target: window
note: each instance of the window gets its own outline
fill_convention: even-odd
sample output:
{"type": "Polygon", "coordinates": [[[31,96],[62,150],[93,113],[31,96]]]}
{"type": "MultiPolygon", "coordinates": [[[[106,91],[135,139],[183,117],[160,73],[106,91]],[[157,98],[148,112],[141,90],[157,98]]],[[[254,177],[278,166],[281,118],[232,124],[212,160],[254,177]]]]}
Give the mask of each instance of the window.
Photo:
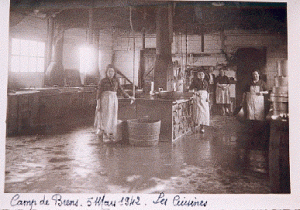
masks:
{"type": "Polygon", "coordinates": [[[44,59],[45,47],[45,43],[41,42],[25,40],[17,39],[13,38],[12,40],[11,59],[11,71],[14,72],[44,72],[44,65],[45,57],[44,59]]]}

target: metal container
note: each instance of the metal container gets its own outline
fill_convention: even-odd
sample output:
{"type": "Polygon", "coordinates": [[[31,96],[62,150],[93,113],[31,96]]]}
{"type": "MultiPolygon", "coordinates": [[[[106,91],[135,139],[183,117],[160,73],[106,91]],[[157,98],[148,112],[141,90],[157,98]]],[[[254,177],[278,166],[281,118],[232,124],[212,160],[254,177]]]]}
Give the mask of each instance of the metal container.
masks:
{"type": "Polygon", "coordinates": [[[159,97],[165,99],[167,99],[172,98],[173,92],[174,91],[159,91],[159,97]]]}
{"type": "Polygon", "coordinates": [[[276,87],[283,86],[288,86],[288,78],[287,77],[279,76],[277,77],[275,77],[275,85],[276,87]]]}
{"type": "Polygon", "coordinates": [[[282,95],[287,96],[288,94],[288,87],[286,86],[282,86],[278,87],[273,87],[272,90],[272,94],[277,95],[282,95]]]}
{"type": "Polygon", "coordinates": [[[277,75],[275,78],[275,87],[273,87],[272,92],[270,95],[270,101],[272,104],[272,117],[277,117],[281,115],[287,115],[289,110],[288,109],[288,81],[287,64],[287,60],[279,60],[281,61],[277,61],[277,75]]]}
{"type": "Polygon", "coordinates": [[[273,108],[273,115],[278,116],[281,114],[287,114],[288,112],[288,96],[286,95],[279,95],[271,94],[270,97],[270,101],[272,102],[273,108]]]}

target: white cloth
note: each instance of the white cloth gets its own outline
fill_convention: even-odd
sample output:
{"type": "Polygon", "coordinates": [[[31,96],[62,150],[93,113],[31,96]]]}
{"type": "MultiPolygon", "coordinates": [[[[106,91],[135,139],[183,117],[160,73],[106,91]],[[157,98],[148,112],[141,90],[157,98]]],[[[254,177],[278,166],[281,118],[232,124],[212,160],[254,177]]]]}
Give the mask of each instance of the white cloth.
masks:
{"type": "Polygon", "coordinates": [[[210,122],[210,112],[208,98],[208,92],[205,90],[200,90],[196,92],[195,92],[193,97],[194,103],[193,109],[194,113],[193,115],[194,119],[194,121],[198,126],[201,125],[206,125],[208,126],[210,122]]]}
{"type": "Polygon", "coordinates": [[[265,120],[265,115],[264,100],[264,96],[262,95],[257,95],[253,92],[248,92],[246,95],[246,101],[247,115],[247,119],[252,120],[258,120],[262,121],[265,120]]]}
{"type": "Polygon", "coordinates": [[[214,75],[211,73],[209,73],[209,84],[214,84],[214,75]]]}
{"type": "Polygon", "coordinates": [[[118,102],[117,93],[112,91],[106,91],[102,93],[100,101],[100,108],[97,112],[97,109],[96,109],[94,125],[97,134],[99,135],[103,134],[104,136],[103,135],[104,139],[107,136],[112,135],[115,139],[117,132],[117,123],[118,123],[117,119],[118,109],[118,102]]]}
{"type": "MultiPolygon", "coordinates": [[[[219,104],[229,104],[231,103],[230,98],[230,96],[229,87],[223,90],[222,88],[217,86],[216,89],[216,103],[219,104]]],[[[228,84],[223,84],[226,85],[228,84]]]]}

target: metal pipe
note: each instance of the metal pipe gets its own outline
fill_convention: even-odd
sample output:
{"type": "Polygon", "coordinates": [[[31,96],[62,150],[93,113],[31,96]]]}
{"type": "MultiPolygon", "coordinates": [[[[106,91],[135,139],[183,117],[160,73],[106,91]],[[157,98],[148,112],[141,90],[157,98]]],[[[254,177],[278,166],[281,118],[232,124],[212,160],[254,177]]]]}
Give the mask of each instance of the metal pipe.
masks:
{"type": "Polygon", "coordinates": [[[173,6],[174,5],[170,4],[168,6],[168,19],[169,35],[169,40],[171,44],[173,41],[173,6]]]}
{"type": "Polygon", "coordinates": [[[47,23],[47,38],[46,47],[45,56],[46,60],[45,65],[45,72],[52,59],[52,49],[54,34],[54,18],[52,16],[48,18],[47,23]]]}
{"type": "Polygon", "coordinates": [[[88,31],[88,40],[89,44],[93,44],[93,10],[91,7],[88,12],[89,12],[89,16],[88,31]]]}
{"type": "Polygon", "coordinates": [[[130,7],[130,23],[131,29],[133,36],[133,78],[132,82],[133,86],[133,97],[135,97],[135,86],[134,82],[135,74],[135,35],[132,22],[132,7],[130,7]]]}
{"type": "Polygon", "coordinates": [[[188,44],[187,39],[187,22],[186,25],[186,54],[185,57],[186,55],[186,60],[185,64],[187,68],[187,56],[188,58],[187,54],[187,50],[188,46],[187,42],[188,44]]]}

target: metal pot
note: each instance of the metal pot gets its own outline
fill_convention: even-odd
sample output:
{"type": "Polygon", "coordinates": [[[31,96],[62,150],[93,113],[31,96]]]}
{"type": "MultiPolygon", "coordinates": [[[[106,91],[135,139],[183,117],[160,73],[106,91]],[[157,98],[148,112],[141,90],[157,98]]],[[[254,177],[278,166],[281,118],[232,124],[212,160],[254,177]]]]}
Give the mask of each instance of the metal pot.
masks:
{"type": "Polygon", "coordinates": [[[159,93],[159,97],[162,98],[171,98],[172,96],[172,92],[174,91],[160,91],[159,93]]]}

